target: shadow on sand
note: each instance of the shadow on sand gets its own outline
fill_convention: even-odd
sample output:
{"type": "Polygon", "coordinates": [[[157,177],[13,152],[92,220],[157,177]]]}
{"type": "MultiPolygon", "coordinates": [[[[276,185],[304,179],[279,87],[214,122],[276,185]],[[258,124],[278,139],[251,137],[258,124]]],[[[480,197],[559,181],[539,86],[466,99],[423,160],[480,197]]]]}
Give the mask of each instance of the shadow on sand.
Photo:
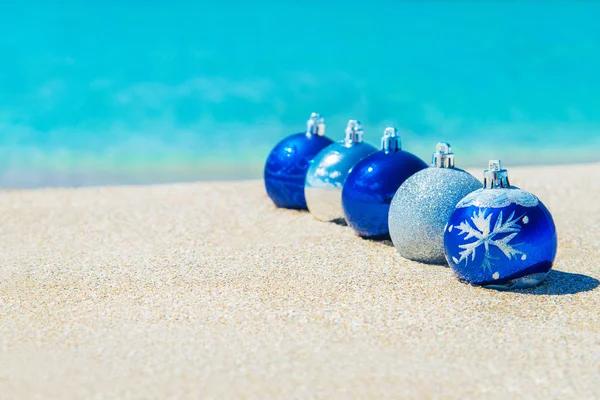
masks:
{"type": "MultiPolygon", "coordinates": [[[[508,292],[536,295],[567,295],[590,291],[596,289],[600,284],[600,280],[586,275],[556,270],[551,270],[545,280],[539,286],[529,289],[518,289],[508,290],[508,292]]],[[[384,235],[372,237],[363,237],[364,240],[375,242],[388,246],[393,246],[389,233],[384,235]]],[[[341,226],[348,226],[344,218],[340,218],[332,221],[331,222],[341,226]]],[[[426,265],[439,265],[447,268],[448,264],[426,263],[426,265]]]]}
{"type": "Polygon", "coordinates": [[[597,288],[600,284],[599,280],[586,275],[555,270],[551,270],[546,278],[539,286],[529,289],[515,290],[512,292],[535,295],[566,295],[589,291],[597,288]]]}
{"type": "MultiPolygon", "coordinates": [[[[389,233],[385,233],[387,234],[377,236],[363,237],[361,237],[362,239],[378,243],[389,246],[393,246],[389,233]]],[[[347,227],[348,225],[345,219],[344,218],[341,218],[330,221],[331,222],[337,224],[337,225],[347,227]]]]}
{"type": "Polygon", "coordinates": [[[394,246],[390,236],[389,233],[385,233],[387,234],[377,236],[365,237],[362,238],[365,240],[380,243],[380,244],[388,246],[394,246]]]}
{"type": "Polygon", "coordinates": [[[340,218],[330,221],[331,222],[338,225],[343,226],[348,226],[346,220],[343,218],[340,218]]]}

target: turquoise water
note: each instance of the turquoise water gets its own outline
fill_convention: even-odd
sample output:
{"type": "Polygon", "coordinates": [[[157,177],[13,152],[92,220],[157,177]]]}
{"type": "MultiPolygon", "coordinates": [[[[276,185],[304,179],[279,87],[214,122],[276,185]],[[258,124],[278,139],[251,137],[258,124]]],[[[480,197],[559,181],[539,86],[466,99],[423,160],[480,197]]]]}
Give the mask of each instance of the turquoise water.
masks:
{"type": "Polygon", "coordinates": [[[361,119],[367,141],[377,144],[385,126],[396,125],[403,133],[404,148],[428,160],[437,140],[452,143],[459,166],[484,166],[489,158],[501,158],[506,165],[600,161],[600,2],[421,2],[373,1],[360,4],[338,1],[200,1],[108,1],[99,2],[27,2],[2,6],[0,20],[0,187],[137,183],[261,177],[264,158],[272,146],[285,135],[302,130],[309,113],[316,110],[325,116],[329,136],[341,139],[347,119],[361,119]]]}

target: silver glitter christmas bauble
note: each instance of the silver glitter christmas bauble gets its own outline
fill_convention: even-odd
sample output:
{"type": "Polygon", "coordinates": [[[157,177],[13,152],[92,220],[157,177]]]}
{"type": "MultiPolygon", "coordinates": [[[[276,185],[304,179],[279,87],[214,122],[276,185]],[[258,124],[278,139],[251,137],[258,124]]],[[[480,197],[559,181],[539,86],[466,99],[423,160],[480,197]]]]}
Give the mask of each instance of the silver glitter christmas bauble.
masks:
{"type": "Polygon", "coordinates": [[[426,263],[437,264],[446,264],[444,249],[444,228],[457,203],[468,194],[481,188],[481,182],[467,172],[460,169],[454,168],[454,160],[449,143],[438,143],[431,167],[418,172],[406,180],[396,193],[390,206],[388,225],[392,242],[404,258],[426,263]]]}
{"type": "Polygon", "coordinates": [[[354,165],[363,158],[377,150],[374,146],[363,142],[363,130],[359,121],[350,120],[346,129],[345,139],[340,142],[332,144],[322,150],[314,159],[307,172],[305,186],[305,195],[308,209],[315,218],[324,221],[332,221],[344,218],[341,197],[342,188],[348,174],[354,165]]]}

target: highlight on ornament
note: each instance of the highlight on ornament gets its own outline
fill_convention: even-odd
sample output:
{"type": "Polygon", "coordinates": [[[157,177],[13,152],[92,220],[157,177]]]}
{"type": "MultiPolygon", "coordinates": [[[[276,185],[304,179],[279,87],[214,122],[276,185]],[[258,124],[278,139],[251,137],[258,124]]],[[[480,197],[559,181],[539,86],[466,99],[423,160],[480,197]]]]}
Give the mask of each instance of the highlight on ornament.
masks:
{"type": "Polygon", "coordinates": [[[536,196],[509,184],[508,174],[499,160],[490,160],[488,169],[484,171],[484,180],[483,187],[469,194],[459,201],[450,217],[444,232],[444,243],[446,259],[459,278],[470,284],[503,290],[527,288],[537,285],[542,282],[552,267],[557,249],[557,236],[554,222],[549,211],[536,196]]]}

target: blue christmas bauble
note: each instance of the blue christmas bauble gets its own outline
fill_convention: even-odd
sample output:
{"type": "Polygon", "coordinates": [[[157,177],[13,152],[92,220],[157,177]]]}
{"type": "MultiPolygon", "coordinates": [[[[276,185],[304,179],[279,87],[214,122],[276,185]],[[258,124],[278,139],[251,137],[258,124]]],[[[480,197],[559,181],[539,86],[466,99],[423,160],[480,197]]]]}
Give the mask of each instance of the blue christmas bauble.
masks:
{"type": "Polygon", "coordinates": [[[368,238],[377,238],[384,237],[389,234],[388,223],[388,214],[391,202],[396,192],[402,183],[413,174],[428,167],[426,163],[415,155],[401,149],[400,141],[396,128],[386,128],[382,141],[382,149],[366,157],[356,164],[348,176],[342,190],[342,202],[345,218],[349,226],[353,228],[358,235],[368,238]]]}
{"type": "Polygon", "coordinates": [[[408,178],[400,187],[393,198],[390,208],[388,221],[391,240],[402,257],[419,262],[434,264],[446,264],[444,249],[444,228],[457,203],[468,194],[480,188],[482,183],[465,171],[454,167],[454,156],[448,143],[438,143],[431,167],[420,171],[408,178]]]}
{"type": "Polygon", "coordinates": [[[474,285],[504,290],[531,287],[540,283],[551,269],[557,250],[557,238],[555,226],[551,215],[548,210],[536,196],[509,184],[506,170],[502,169],[499,161],[493,160],[484,174],[484,187],[468,195],[458,203],[447,224],[444,235],[445,252],[447,260],[459,279],[474,285]]]}
{"type": "Polygon", "coordinates": [[[333,143],[331,139],[324,136],[324,125],[321,117],[317,114],[313,113],[307,123],[307,132],[295,134],[287,137],[278,143],[269,154],[266,161],[264,172],[264,180],[267,193],[277,207],[295,209],[307,209],[304,191],[305,179],[310,163],[321,150],[333,143]]]}
{"type": "Polygon", "coordinates": [[[305,193],[308,209],[315,218],[324,221],[332,221],[344,218],[341,200],[341,191],[349,172],[359,160],[378,150],[373,146],[363,142],[363,130],[359,121],[350,120],[346,129],[346,136],[343,141],[329,145],[318,154],[311,164],[307,173],[305,187],[305,193]]]}

